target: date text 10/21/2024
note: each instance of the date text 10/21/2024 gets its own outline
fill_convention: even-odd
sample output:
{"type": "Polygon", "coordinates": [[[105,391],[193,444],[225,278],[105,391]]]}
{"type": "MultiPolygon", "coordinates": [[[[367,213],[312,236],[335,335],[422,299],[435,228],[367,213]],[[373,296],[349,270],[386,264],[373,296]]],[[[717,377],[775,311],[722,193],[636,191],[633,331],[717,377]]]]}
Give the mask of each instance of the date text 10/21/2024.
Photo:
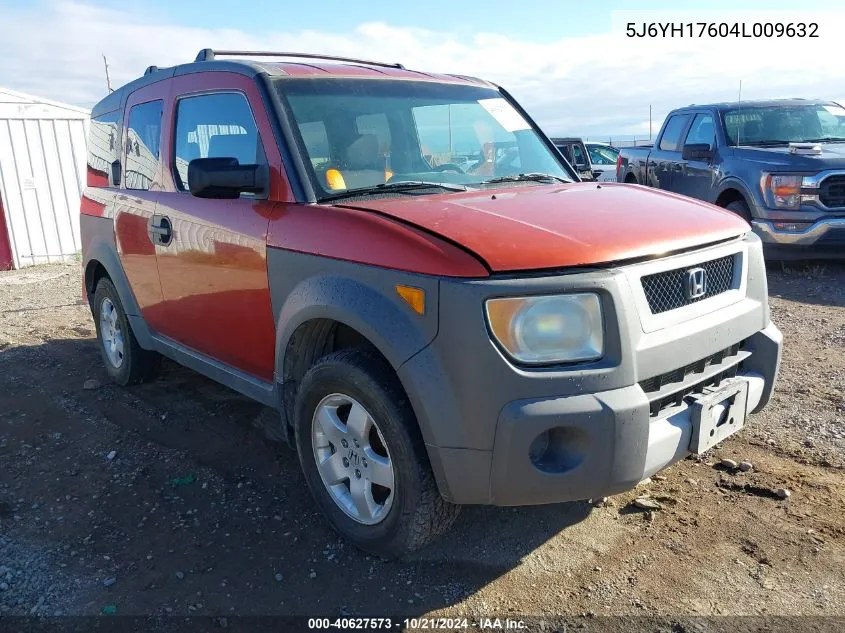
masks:
{"type": "Polygon", "coordinates": [[[446,631],[473,630],[527,630],[529,625],[523,620],[507,618],[478,618],[477,621],[466,618],[432,618],[421,617],[400,619],[384,618],[308,618],[308,628],[312,630],[324,630],[381,629],[386,630],[397,628],[407,631],[439,630],[446,631]]]}

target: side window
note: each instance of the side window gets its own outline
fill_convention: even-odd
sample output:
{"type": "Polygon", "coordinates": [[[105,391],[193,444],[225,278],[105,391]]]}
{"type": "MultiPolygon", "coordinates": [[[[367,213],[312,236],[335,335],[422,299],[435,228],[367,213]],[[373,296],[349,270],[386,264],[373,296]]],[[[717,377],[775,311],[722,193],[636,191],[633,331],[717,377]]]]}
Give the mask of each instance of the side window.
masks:
{"type": "Polygon", "coordinates": [[[712,115],[708,113],[698,113],[695,117],[685,140],[684,145],[695,144],[706,144],[715,147],[715,129],[712,115]]]}
{"type": "Polygon", "coordinates": [[[689,119],[689,115],[674,115],[668,121],[660,140],[659,149],[665,151],[679,151],[679,143],[681,135],[689,119]]]}
{"type": "Polygon", "coordinates": [[[115,111],[101,115],[91,120],[87,142],[87,160],[88,182],[89,186],[107,187],[115,187],[121,185],[113,178],[120,173],[112,173],[112,164],[120,160],[121,152],[121,126],[122,110],[115,111]]]}
{"type": "Polygon", "coordinates": [[[133,106],[130,110],[126,137],[125,180],[126,189],[149,190],[158,167],[161,133],[162,101],[158,100],[133,106]]]}
{"type": "Polygon", "coordinates": [[[239,93],[219,93],[180,98],[177,103],[174,154],[175,177],[177,188],[187,190],[188,163],[195,158],[236,158],[240,164],[264,164],[266,160],[256,124],[245,95],[239,93]]]}

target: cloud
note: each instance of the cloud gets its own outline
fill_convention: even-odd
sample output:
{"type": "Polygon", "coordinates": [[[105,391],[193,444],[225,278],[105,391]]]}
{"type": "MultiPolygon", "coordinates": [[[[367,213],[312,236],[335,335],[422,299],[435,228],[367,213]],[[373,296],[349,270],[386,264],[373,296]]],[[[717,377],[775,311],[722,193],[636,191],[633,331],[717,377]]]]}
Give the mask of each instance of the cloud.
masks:
{"type": "MultiPolygon", "coordinates": [[[[250,31],[199,28],[171,22],[167,16],[150,9],[113,9],[72,1],[54,0],[4,10],[4,37],[0,39],[0,85],[87,107],[103,96],[106,87],[101,53],[107,54],[113,86],[137,78],[149,64],[170,65],[191,60],[202,47],[296,50],[397,61],[415,69],[476,75],[501,84],[512,93],[547,132],[601,136],[624,134],[647,134],[649,109],[652,105],[655,132],[670,108],[693,103],[736,99],[741,79],[743,99],[799,96],[833,98],[841,96],[843,74],[834,31],[842,32],[843,14],[824,21],[819,39],[628,39],[621,34],[626,20],[649,21],[645,12],[615,14],[612,32],[539,43],[502,32],[465,35],[392,25],[382,21],[365,21],[346,33],[310,31],[250,31]]],[[[809,20],[806,12],[797,19],[809,20]]]]}

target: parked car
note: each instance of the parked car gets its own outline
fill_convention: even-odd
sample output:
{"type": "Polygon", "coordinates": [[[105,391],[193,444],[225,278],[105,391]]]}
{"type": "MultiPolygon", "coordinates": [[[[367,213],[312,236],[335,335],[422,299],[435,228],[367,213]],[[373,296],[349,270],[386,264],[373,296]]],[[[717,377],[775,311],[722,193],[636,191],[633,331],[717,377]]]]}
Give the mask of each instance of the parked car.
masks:
{"type": "Polygon", "coordinates": [[[749,222],[763,241],[768,255],[777,259],[845,256],[845,108],[834,102],[794,99],[691,106],[675,110],[668,116],[653,148],[626,148],[621,151],[617,172],[618,181],[646,185],[693,197],[727,208],[749,222]]]}
{"type": "Polygon", "coordinates": [[[571,166],[575,168],[578,173],[580,179],[584,181],[595,181],[600,175],[600,171],[593,168],[588,151],[582,139],[573,137],[556,137],[551,140],[564,156],[571,166]]]}
{"type": "Polygon", "coordinates": [[[616,182],[616,167],[619,153],[619,149],[610,145],[592,142],[585,142],[585,144],[591,163],[594,172],[600,172],[597,178],[598,181],[605,182],[616,182]]]}
{"type": "Polygon", "coordinates": [[[95,104],[81,219],[85,295],[91,307],[105,370],[121,386],[153,379],[164,355],[278,411],[264,424],[267,434],[295,445],[307,487],[332,526],[358,547],[385,557],[410,551],[450,528],[461,504],[523,505],[593,498],[624,491],[690,453],[701,453],[734,432],[769,401],[778,368],[782,336],[770,321],[760,241],[737,216],[695,201],[641,188],[583,183],[507,91],[480,79],[408,71],[399,65],[308,55],[267,54],[278,61],[225,60],[208,48],[193,62],[149,71],[95,104]],[[485,157],[467,171],[448,157],[458,153],[485,157]],[[436,167],[425,161],[423,145],[439,157],[436,167]],[[518,160],[497,160],[515,150],[518,160]]]}

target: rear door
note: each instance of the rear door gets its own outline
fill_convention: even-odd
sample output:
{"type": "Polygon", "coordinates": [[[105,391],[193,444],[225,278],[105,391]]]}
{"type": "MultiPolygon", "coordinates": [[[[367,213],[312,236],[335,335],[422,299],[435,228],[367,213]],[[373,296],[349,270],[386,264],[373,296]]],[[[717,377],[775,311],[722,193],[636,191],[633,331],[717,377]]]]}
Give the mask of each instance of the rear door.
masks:
{"type": "Polygon", "coordinates": [[[120,189],[114,198],[115,230],[116,243],[122,266],[145,321],[154,331],[163,328],[163,298],[157,266],[155,244],[157,236],[151,231],[162,182],[161,152],[162,114],[167,95],[167,81],[163,81],[131,93],[124,109],[122,173],[120,189]]]}
{"type": "Polygon", "coordinates": [[[660,137],[650,153],[648,160],[648,168],[649,184],[663,190],[674,191],[674,176],[682,169],[681,142],[692,116],[687,113],[678,113],[670,116],[665,125],[660,137]]]}
{"type": "Polygon", "coordinates": [[[167,319],[160,332],[180,344],[266,382],[273,381],[275,328],[271,307],[266,260],[266,238],[269,220],[276,206],[275,200],[292,201],[291,190],[281,176],[282,164],[269,117],[255,82],[241,74],[213,72],[174,77],[172,99],[165,113],[167,130],[164,151],[167,170],[157,214],[170,229],[170,238],[156,247],[167,319]],[[269,190],[261,195],[245,194],[234,200],[196,198],[188,192],[187,171],[190,160],[211,157],[236,157],[240,163],[269,163],[271,178],[269,190]]]}

